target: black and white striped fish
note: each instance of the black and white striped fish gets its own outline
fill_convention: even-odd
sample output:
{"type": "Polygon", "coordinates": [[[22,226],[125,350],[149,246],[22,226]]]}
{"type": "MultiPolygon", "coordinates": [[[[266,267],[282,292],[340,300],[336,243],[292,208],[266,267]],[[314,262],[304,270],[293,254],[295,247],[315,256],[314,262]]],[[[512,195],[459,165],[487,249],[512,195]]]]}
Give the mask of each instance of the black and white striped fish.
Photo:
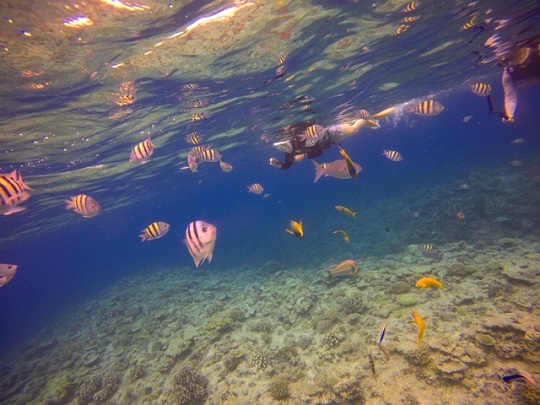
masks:
{"type": "Polygon", "coordinates": [[[221,160],[222,156],[222,155],[218,150],[209,148],[207,148],[197,153],[199,154],[197,154],[198,159],[204,162],[216,162],[221,160]]]}
{"type": "Polygon", "coordinates": [[[217,228],[213,225],[200,220],[191,222],[186,229],[186,238],[184,241],[192,258],[197,268],[207,259],[210,264],[213,256],[213,252],[217,236],[217,228]]]}
{"type": "Polygon", "coordinates": [[[388,150],[384,149],[383,151],[383,155],[389,159],[395,162],[398,162],[403,160],[403,158],[399,152],[391,150],[388,150]]]}
{"type": "Polygon", "coordinates": [[[164,222],[154,222],[147,227],[142,231],[143,233],[138,237],[141,237],[143,242],[149,240],[154,240],[162,237],[168,233],[170,225],[164,222]]]}
{"type": "Polygon", "coordinates": [[[489,96],[491,93],[491,85],[488,83],[474,83],[469,86],[470,90],[479,96],[489,96]]]}

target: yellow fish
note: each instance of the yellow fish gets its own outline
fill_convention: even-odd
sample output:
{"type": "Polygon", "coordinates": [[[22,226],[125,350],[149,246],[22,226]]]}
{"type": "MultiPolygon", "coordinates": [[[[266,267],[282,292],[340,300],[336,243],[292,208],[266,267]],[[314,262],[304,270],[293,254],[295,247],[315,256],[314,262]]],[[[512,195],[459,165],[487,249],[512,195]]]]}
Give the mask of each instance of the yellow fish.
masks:
{"type": "Polygon", "coordinates": [[[290,223],[290,227],[284,230],[287,232],[299,238],[303,237],[304,235],[303,227],[302,222],[301,220],[297,222],[291,219],[290,223]]]}
{"type": "Polygon", "coordinates": [[[345,159],[347,164],[347,168],[350,175],[352,179],[358,180],[359,176],[359,171],[356,170],[355,164],[345,150],[338,145],[339,149],[340,149],[340,153],[345,159]]]}
{"type": "Polygon", "coordinates": [[[425,324],[424,320],[420,314],[414,309],[412,309],[411,312],[412,318],[413,316],[413,320],[412,322],[416,323],[418,328],[418,332],[417,343],[420,344],[423,338],[425,330],[425,324]]]}
{"type": "Polygon", "coordinates": [[[443,284],[435,279],[430,277],[424,277],[420,279],[419,279],[415,285],[416,287],[423,288],[431,287],[442,288],[443,284]]]}
{"type": "Polygon", "coordinates": [[[337,209],[335,210],[339,210],[338,211],[351,216],[354,217],[355,217],[357,213],[353,211],[348,208],[343,206],[338,205],[334,207],[337,209]]]}
{"type": "Polygon", "coordinates": [[[337,230],[333,232],[334,234],[339,233],[343,236],[343,240],[344,239],[346,243],[350,243],[350,238],[348,234],[345,231],[341,230],[337,230]]]}

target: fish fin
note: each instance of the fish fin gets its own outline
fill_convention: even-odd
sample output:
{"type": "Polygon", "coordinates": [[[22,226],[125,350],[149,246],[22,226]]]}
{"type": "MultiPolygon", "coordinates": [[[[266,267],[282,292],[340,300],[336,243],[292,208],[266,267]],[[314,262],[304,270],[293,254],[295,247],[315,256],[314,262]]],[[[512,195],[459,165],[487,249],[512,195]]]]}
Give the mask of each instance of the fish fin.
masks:
{"type": "Polygon", "coordinates": [[[315,176],[313,183],[316,183],[325,173],[323,167],[322,169],[322,165],[317,163],[316,161],[312,160],[314,167],[316,171],[315,176]]]}
{"type": "Polygon", "coordinates": [[[142,239],[142,243],[143,242],[147,240],[147,238],[145,234],[142,234],[138,236],[142,239]]]}
{"type": "Polygon", "coordinates": [[[7,215],[6,216],[19,212],[26,210],[26,207],[16,206],[3,213],[3,215],[7,215]]]}
{"type": "Polygon", "coordinates": [[[352,212],[352,216],[355,217],[356,217],[357,213],[358,212],[352,212]]]}
{"type": "Polygon", "coordinates": [[[73,198],[74,197],[70,197],[73,199],[69,200],[66,199],[65,201],[66,205],[66,210],[70,209],[74,209],[73,198]]]}

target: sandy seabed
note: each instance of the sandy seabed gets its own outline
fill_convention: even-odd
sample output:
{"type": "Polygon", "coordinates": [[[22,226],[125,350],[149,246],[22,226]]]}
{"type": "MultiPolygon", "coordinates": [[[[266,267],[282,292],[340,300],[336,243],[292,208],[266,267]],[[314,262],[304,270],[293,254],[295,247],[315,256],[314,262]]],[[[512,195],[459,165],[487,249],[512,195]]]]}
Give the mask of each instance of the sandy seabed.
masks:
{"type": "Polygon", "coordinates": [[[359,275],[328,285],[320,281],[329,267],[324,263],[320,269],[287,269],[272,261],[256,270],[246,268],[233,271],[195,271],[185,268],[146,272],[124,279],[4,357],[0,377],[0,387],[6,404],[39,404],[269,404],[279,402],[290,404],[489,404],[539,403],[540,390],[525,382],[503,383],[502,376],[516,372],[529,372],[539,381],[540,347],[539,288],[540,243],[503,237],[497,244],[480,251],[462,242],[443,246],[445,254],[440,262],[424,255],[412,244],[405,253],[362,265],[359,275]],[[415,280],[429,274],[445,283],[441,289],[415,289],[415,280]],[[421,345],[417,344],[417,326],[411,322],[412,307],[426,319],[426,332],[421,345]],[[391,356],[387,359],[377,346],[381,323],[388,325],[384,343],[391,356]],[[368,356],[374,359],[374,371],[368,356]]]}

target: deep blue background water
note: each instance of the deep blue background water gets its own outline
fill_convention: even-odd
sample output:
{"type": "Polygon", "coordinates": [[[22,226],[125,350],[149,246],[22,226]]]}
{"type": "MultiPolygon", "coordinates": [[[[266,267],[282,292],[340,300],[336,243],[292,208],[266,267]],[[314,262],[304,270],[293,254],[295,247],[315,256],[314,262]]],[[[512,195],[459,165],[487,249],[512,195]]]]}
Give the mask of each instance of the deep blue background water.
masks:
{"type": "MultiPolygon", "coordinates": [[[[270,143],[260,143],[258,134],[253,134],[253,143],[226,152],[227,160],[235,167],[231,173],[223,173],[217,163],[203,164],[197,174],[175,169],[161,175],[174,177],[177,186],[161,190],[158,198],[144,200],[131,207],[117,209],[106,207],[97,217],[84,220],[76,215],[59,231],[47,232],[0,249],[1,261],[20,265],[16,277],[0,290],[0,350],[4,350],[46,325],[51,325],[54,318],[123,277],[170,267],[188,267],[206,272],[240,271],[243,266],[260,266],[268,260],[275,260],[287,267],[316,265],[324,259],[316,246],[329,242],[311,237],[309,231],[301,242],[293,239],[283,231],[290,219],[302,219],[307,229],[316,228],[320,217],[338,204],[362,208],[416,189],[429,188],[465,178],[471,169],[479,166],[507,167],[510,160],[532,158],[540,143],[536,138],[540,100],[538,87],[521,90],[516,125],[504,126],[497,116],[489,116],[485,99],[463,90],[438,98],[448,109],[437,117],[405,116],[395,124],[386,120],[378,131],[365,129],[341,145],[364,167],[359,182],[323,178],[313,185],[314,167],[308,160],[297,164],[287,171],[276,170],[267,164],[269,156],[280,156],[270,143]],[[217,225],[218,238],[212,263],[197,269],[182,242],[187,224],[198,218],[217,225]],[[137,235],[150,223],[156,220],[170,222],[170,234],[157,241],[142,244],[137,235]],[[248,193],[246,186],[259,181],[271,195],[267,199],[248,193]],[[383,149],[397,149],[405,157],[402,163],[391,162],[381,155],[383,149]],[[510,141],[518,137],[527,139],[525,145],[511,145],[510,141]],[[468,124],[461,121],[468,114],[474,117],[468,124]]],[[[497,103],[502,106],[502,90],[497,76],[491,79],[497,103]]],[[[318,161],[331,161],[340,158],[337,148],[331,147],[318,161]]],[[[160,188],[158,182],[146,179],[148,189],[160,188]]],[[[5,220],[23,222],[24,212],[5,220]]],[[[107,184],[106,194],[114,193],[114,184],[107,184]]],[[[372,223],[379,221],[384,226],[384,218],[366,219],[372,223]]],[[[57,212],[63,212],[63,205],[59,205],[57,212]]]]}

